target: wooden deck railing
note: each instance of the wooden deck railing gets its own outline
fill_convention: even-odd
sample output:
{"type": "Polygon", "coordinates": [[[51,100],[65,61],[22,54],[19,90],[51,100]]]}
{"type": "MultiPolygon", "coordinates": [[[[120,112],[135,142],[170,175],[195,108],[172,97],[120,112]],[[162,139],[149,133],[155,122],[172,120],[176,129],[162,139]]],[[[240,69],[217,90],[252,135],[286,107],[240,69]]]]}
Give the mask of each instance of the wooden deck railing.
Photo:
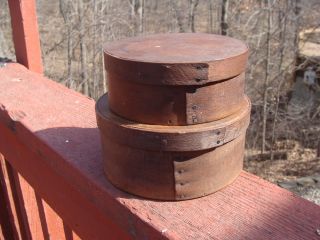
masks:
{"type": "MultiPolygon", "coordinates": [[[[30,69],[16,63],[10,63],[0,69],[0,154],[0,187],[0,221],[1,225],[0,238],[7,239],[104,239],[257,239],[320,239],[320,207],[289,192],[246,172],[242,172],[233,184],[218,192],[209,196],[193,200],[176,202],[166,202],[147,200],[120,191],[112,186],[106,179],[103,172],[100,140],[95,118],[94,101],[80,94],[46,78],[40,74],[42,67],[39,53],[30,58],[30,47],[16,48],[17,55],[22,54],[18,61],[30,69]],[[36,65],[29,64],[31,60],[37,61],[36,65]]],[[[13,0],[8,2],[19,11],[21,4],[34,1],[17,1],[13,0]]],[[[17,44],[33,45],[26,39],[20,39],[17,44]]],[[[27,12],[22,12],[17,21],[24,22],[20,17],[27,12]]]]}
{"type": "Polygon", "coordinates": [[[4,231],[9,230],[10,234],[26,239],[55,239],[76,239],[76,235],[83,239],[265,239],[319,239],[317,231],[320,227],[320,207],[289,192],[244,171],[234,183],[222,190],[207,197],[193,200],[177,202],[161,202],[142,199],[117,190],[105,178],[102,167],[100,140],[95,118],[94,101],[86,97],[25,68],[19,64],[13,63],[0,69],[0,151],[8,161],[1,160],[1,195],[7,205],[1,204],[1,225],[4,231]]]}

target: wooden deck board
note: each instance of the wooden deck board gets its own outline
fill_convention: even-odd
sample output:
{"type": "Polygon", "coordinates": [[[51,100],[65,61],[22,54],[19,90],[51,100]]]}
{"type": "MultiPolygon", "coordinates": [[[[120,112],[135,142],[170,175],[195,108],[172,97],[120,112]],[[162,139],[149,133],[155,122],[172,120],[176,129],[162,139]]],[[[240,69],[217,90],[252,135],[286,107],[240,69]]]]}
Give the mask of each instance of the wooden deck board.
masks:
{"type": "Polygon", "coordinates": [[[91,231],[110,234],[108,240],[124,233],[129,237],[139,239],[165,238],[170,239],[320,239],[316,232],[320,227],[320,207],[289,192],[244,171],[232,185],[210,196],[198,199],[178,202],[161,202],[143,199],[117,190],[105,178],[102,169],[102,160],[99,133],[96,125],[94,109],[94,101],[45,78],[39,74],[32,73],[19,64],[9,64],[0,70],[0,130],[0,150],[11,163],[32,184],[39,193],[63,218],[69,208],[68,223],[80,237],[99,236],[91,231]],[[100,213],[99,218],[106,220],[100,221],[92,219],[95,215],[87,212],[92,208],[100,213]],[[30,158],[19,159],[16,148],[30,155],[30,158]],[[60,189],[63,198],[55,197],[49,188],[60,189]],[[63,199],[74,199],[75,196],[81,198],[78,203],[65,200],[65,207],[63,199]],[[95,221],[96,227],[92,229],[83,223],[95,221]],[[89,205],[79,214],[75,214],[85,202],[89,205]],[[41,181],[50,170],[51,181],[41,181]],[[34,170],[31,163],[39,165],[39,171],[34,170]],[[10,147],[8,138],[17,145],[10,147]],[[55,186],[54,178],[62,178],[56,182],[60,184],[55,186]],[[99,228],[110,228],[109,231],[100,231],[99,228]],[[85,222],[78,218],[89,218],[85,222]],[[77,226],[75,222],[81,222],[82,226],[77,226]],[[30,161],[30,165],[20,160],[30,161]],[[113,230],[116,234],[111,234],[113,230]]]}

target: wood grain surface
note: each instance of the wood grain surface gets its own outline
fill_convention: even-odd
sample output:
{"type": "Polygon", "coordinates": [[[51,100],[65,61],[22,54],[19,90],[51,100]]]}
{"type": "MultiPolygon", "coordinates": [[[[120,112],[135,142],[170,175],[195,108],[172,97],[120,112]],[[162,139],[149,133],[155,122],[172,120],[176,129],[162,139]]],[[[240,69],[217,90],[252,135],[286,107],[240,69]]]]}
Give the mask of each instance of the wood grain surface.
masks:
{"type": "Polygon", "coordinates": [[[184,126],[170,126],[143,124],[127,120],[112,113],[109,109],[107,95],[103,95],[98,101],[96,107],[97,120],[100,130],[104,132],[105,136],[110,137],[113,141],[136,148],[141,148],[153,151],[192,151],[209,149],[221,145],[230,141],[237,137],[247,129],[249,122],[251,108],[249,99],[246,96],[239,111],[225,118],[207,123],[184,126]]]}
{"type": "Polygon", "coordinates": [[[233,140],[216,148],[199,151],[177,152],[153,151],[148,151],[143,148],[143,143],[141,143],[141,148],[134,148],[124,145],[120,145],[111,138],[102,132],[101,136],[104,155],[104,169],[107,176],[111,183],[123,190],[133,194],[148,198],[160,200],[184,200],[202,197],[217,191],[231,183],[240,174],[243,164],[244,150],[245,132],[233,140]]]}
{"type": "Polygon", "coordinates": [[[244,172],[229,186],[209,196],[192,200],[174,202],[146,200],[123,192],[112,186],[104,175],[101,144],[95,118],[95,102],[80,94],[66,88],[37,74],[29,72],[23,66],[16,64],[9,64],[0,70],[0,90],[0,103],[4,106],[0,111],[0,150],[10,162],[49,204],[82,239],[213,239],[232,239],[267,240],[271,239],[314,240],[320,239],[317,231],[320,227],[320,207],[254,175],[244,172]],[[15,122],[4,113],[19,110],[25,112],[25,117],[15,122]]]}
{"type": "Polygon", "coordinates": [[[130,81],[121,80],[119,76],[110,73],[108,75],[108,90],[109,106],[112,111],[118,115],[133,121],[149,124],[168,125],[188,125],[208,122],[220,119],[228,116],[239,110],[245,101],[244,92],[244,82],[245,78],[244,73],[232,78],[199,86],[200,85],[188,86],[156,85],[142,84],[130,81]]]}
{"type": "Polygon", "coordinates": [[[248,47],[243,42],[229,37],[211,34],[197,33],[173,33],[169,34],[160,34],[131,38],[126,39],[107,44],[104,49],[105,65],[108,74],[117,75],[119,80],[123,80],[155,85],[203,85],[212,82],[226,79],[234,77],[245,71],[248,55],[248,47]]]}
{"type": "Polygon", "coordinates": [[[36,9],[36,0],[28,0],[26,1],[8,1],[9,8],[10,12],[13,40],[17,62],[22,64],[27,67],[31,71],[39,73],[43,73],[43,68],[41,54],[40,40],[37,20],[36,9]]]}

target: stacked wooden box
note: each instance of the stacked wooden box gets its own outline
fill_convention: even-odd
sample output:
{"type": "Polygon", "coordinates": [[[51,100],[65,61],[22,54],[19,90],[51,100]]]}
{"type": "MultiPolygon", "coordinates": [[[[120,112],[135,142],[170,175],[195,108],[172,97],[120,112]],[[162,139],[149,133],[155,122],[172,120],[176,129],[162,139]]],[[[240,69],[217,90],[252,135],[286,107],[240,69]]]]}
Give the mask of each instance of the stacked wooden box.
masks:
{"type": "Polygon", "coordinates": [[[104,54],[108,85],[108,93],[99,99],[96,106],[97,120],[101,135],[104,157],[104,164],[106,176],[114,185],[123,190],[144,197],[165,200],[182,200],[204,196],[220,189],[233,181],[242,169],[245,137],[245,133],[249,123],[250,109],[250,102],[244,93],[244,75],[248,54],[248,47],[239,40],[217,35],[194,33],[178,33],[176,34],[160,34],[117,41],[106,46],[104,54]]]}

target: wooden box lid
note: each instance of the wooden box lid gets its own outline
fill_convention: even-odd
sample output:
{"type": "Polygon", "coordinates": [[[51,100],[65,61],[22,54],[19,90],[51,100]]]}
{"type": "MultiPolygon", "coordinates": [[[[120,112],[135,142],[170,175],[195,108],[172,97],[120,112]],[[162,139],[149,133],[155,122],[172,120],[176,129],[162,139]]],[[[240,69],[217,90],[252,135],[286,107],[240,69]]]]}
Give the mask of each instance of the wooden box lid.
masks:
{"type": "Polygon", "coordinates": [[[101,133],[118,143],[136,148],[153,151],[195,151],[213,148],[224,144],[238,137],[241,133],[245,132],[249,124],[251,104],[247,96],[240,110],[236,113],[225,118],[215,121],[207,123],[185,126],[169,126],[144,124],[131,121],[120,117],[112,113],[109,108],[107,95],[105,94],[100,98],[96,104],[96,109],[97,123],[101,133]]]}
{"type": "Polygon", "coordinates": [[[248,47],[242,41],[228,37],[219,35],[200,33],[173,33],[169,34],[160,34],[131,38],[126,39],[107,44],[104,49],[105,62],[105,66],[108,73],[114,75],[123,80],[139,82],[144,84],[165,85],[202,85],[211,82],[217,81],[234,77],[245,71],[246,64],[248,56],[248,47]]]}

